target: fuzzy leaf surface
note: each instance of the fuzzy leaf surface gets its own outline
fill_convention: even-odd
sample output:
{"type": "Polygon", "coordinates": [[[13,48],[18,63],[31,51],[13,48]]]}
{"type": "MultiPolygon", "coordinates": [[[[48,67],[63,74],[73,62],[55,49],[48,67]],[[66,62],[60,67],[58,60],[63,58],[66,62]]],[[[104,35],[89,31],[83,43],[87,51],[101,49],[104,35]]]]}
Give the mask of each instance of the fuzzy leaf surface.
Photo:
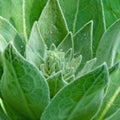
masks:
{"type": "Polygon", "coordinates": [[[43,62],[43,60],[45,53],[46,49],[47,49],[43,39],[40,32],[38,26],[38,24],[39,23],[35,22],[32,29],[29,40],[26,47],[26,58],[27,60],[35,65],[39,68],[41,63],[43,62]]]}
{"type": "MultiPolygon", "coordinates": [[[[118,112],[120,107],[120,64],[116,64],[119,65],[110,75],[110,81],[109,85],[107,89],[107,92],[103,100],[103,102],[100,110],[96,118],[96,120],[101,120],[105,119],[105,120],[111,116],[111,115],[116,114],[118,114],[115,112],[118,112]]],[[[117,119],[112,119],[115,120],[117,119]]]]}
{"type": "Polygon", "coordinates": [[[72,33],[68,33],[63,40],[59,45],[57,48],[59,50],[64,51],[62,52],[66,52],[70,49],[74,49],[74,46],[73,37],[72,33]]]}
{"type": "Polygon", "coordinates": [[[108,72],[106,66],[107,65],[102,65],[94,70],[72,82],[61,90],[62,91],[58,92],[51,102],[47,107],[42,115],[42,116],[41,120],[63,120],[90,120],[97,111],[99,108],[103,98],[104,94],[104,88],[105,88],[108,81],[108,72]]]}
{"type": "Polygon", "coordinates": [[[50,90],[50,94],[51,98],[55,96],[55,95],[61,88],[67,84],[63,79],[62,74],[63,73],[59,72],[55,74],[48,78],[47,81],[49,85],[50,90]]]}
{"type": "Polygon", "coordinates": [[[88,61],[87,61],[83,68],[79,71],[78,70],[77,77],[78,77],[83,75],[93,70],[94,68],[94,66],[96,62],[96,58],[92,59],[88,61]]]}
{"type": "MultiPolygon", "coordinates": [[[[1,90],[2,96],[4,100],[3,102],[7,105],[6,106],[10,108],[12,113],[16,114],[16,116],[21,118],[24,120],[28,119],[33,120],[39,120],[41,114],[46,106],[49,102],[49,91],[47,83],[45,79],[41,74],[38,69],[24,59],[17,51],[13,46],[14,45],[9,44],[5,50],[3,56],[4,67],[4,71],[1,82],[1,90]]],[[[7,112],[8,112],[9,115],[9,109],[7,112]]],[[[9,117],[13,117],[15,116],[11,116],[9,117]]]]}
{"type": "Polygon", "coordinates": [[[103,13],[103,9],[102,0],[69,0],[69,4],[68,5],[68,0],[59,0],[61,6],[64,14],[70,31],[72,31],[74,33],[78,31],[81,27],[91,20],[93,20],[94,25],[93,28],[93,50],[94,54],[95,54],[97,47],[99,43],[99,41],[105,29],[105,22],[103,13]]]}
{"type": "Polygon", "coordinates": [[[45,4],[47,0],[0,0],[0,15],[8,19],[18,31],[19,32],[20,32],[23,37],[24,35],[24,37],[26,40],[27,41],[33,24],[35,20],[37,20],[38,19],[45,4]]]}
{"type": "Polygon", "coordinates": [[[67,35],[68,31],[67,26],[63,15],[59,4],[58,0],[48,0],[48,1],[45,7],[42,12],[40,17],[38,23],[40,30],[42,36],[44,40],[48,47],[49,49],[51,45],[53,42],[57,47],[64,38],[67,35]]]}
{"type": "MultiPolygon", "coordinates": [[[[16,30],[12,25],[13,24],[9,24],[11,23],[5,19],[6,18],[0,17],[0,31],[1,39],[5,39],[7,43],[11,41],[13,41],[14,44],[18,51],[23,55],[24,55],[25,47],[25,41],[21,38],[19,34],[16,30]]],[[[3,40],[2,41],[3,43],[3,40]]]]}
{"type": "Polygon", "coordinates": [[[75,34],[73,38],[74,40],[74,53],[75,55],[80,54],[82,55],[82,60],[81,65],[83,66],[86,62],[87,61],[91,59],[93,55],[92,48],[92,41],[93,43],[92,39],[93,35],[92,37],[93,30],[92,32],[93,28],[93,22],[91,21],[88,23],[83,27],[75,34]]]}
{"type": "Polygon", "coordinates": [[[114,65],[114,63],[118,62],[118,61],[120,58],[120,46],[119,48],[120,44],[120,19],[118,20],[108,29],[107,30],[103,35],[100,41],[99,45],[97,49],[96,55],[97,61],[97,65],[102,64],[104,62],[106,62],[108,65],[110,67],[114,65]]]}

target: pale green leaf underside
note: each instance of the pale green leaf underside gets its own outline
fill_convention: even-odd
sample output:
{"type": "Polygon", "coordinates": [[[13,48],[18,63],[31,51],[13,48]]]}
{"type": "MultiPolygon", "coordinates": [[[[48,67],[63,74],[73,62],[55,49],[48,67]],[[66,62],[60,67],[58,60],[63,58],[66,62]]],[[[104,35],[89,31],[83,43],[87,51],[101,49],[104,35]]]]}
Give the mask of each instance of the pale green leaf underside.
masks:
{"type": "Polygon", "coordinates": [[[97,61],[97,65],[102,64],[104,62],[106,62],[107,63],[109,67],[113,66],[116,61],[117,63],[120,58],[120,47],[119,49],[120,43],[120,19],[116,22],[108,29],[107,30],[103,35],[100,42],[98,47],[97,50],[96,55],[97,61]]]}
{"type": "Polygon", "coordinates": [[[8,19],[13,25],[26,40],[27,42],[28,38],[28,37],[30,33],[30,31],[34,22],[34,21],[38,19],[43,8],[47,0],[0,0],[0,15],[8,19]]]}
{"type": "Polygon", "coordinates": [[[54,43],[57,47],[60,43],[64,38],[67,35],[68,31],[67,26],[65,22],[65,20],[62,14],[62,12],[60,8],[60,6],[58,2],[58,0],[48,0],[48,1],[43,11],[42,12],[40,17],[38,21],[39,28],[42,36],[44,40],[48,47],[49,49],[52,43],[54,43]]]}
{"type": "Polygon", "coordinates": [[[107,70],[106,65],[102,65],[94,70],[95,71],[90,72],[82,77],[80,78],[79,78],[65,87],[55,96],[51,102],[47,107],[42,115],[42,116],[41,120],[80,120],[90,120],[98,110],[104,95],[104,89],[108,81],[108,74],[107,70]]]}
{"type": "MultiPolygon", "coordinates": [[[[3,102],[7,105],[7,107],[9,106],[12,112],[15,113],[16,113],[17,116],[21,118],[22,116],[24,119],[24,120],[28,119],[35,120],[39,120],[41,114],[46,106],[49,102],[49,93],[48,86],[45,80],[37,68],[36,68],[25,60],[16,50],[10,43],[5,50],[3,58],[4,64],[4,71],[3,76],[1,82],[1,90],[2,96],[4,100],[3,102]]],[[[9,109],[7,112],[9,113],[9,109]]]]}

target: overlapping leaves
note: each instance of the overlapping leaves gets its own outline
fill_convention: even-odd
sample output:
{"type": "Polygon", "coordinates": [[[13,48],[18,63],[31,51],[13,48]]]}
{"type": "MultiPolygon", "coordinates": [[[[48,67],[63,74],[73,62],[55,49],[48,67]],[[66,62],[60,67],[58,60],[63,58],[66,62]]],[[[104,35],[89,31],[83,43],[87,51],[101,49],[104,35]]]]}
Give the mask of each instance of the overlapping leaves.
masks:
{"type": "Polygon", "coordinates": [[[118,1],[111,5],[112,0],[97,1],[93,0],[68,0],[49,0],[43,10],[42,9],[47,0],[40,1],[38,0],[35,2],[34,0],[30,1],[21,0],[17,1],[4,1],[0,0],[1,5],[0,8],[0,14],[5,17],[0,17],[0,73],[1,77],[0,86],[0,96],[2,100],[2,105],[0,108],[1,119],[24,120],[64,120],[93,120],[91,119],[100,120],[116,120],[120,112],[119,93],[120,93],[119,80],[120,69],[119,64],[120,54],[119,56],[120,36],[120,20],[118,20],[113,24],[114,21],[119,18],[119,12],[115,11],[114,13],[108,10],[107,7],[116,5],[118,1]],[[8,5],[13,6],[10,12],[11,14],[6,13],[6,6],[8,5]],[[105,29],[112,24],[112,26],[105,31],[105,29]],[[10,24],[5,18],[7,18],[13,25],[10,24]],[[14,10],[18,5],[18,9],[14,10]],[[41,2],[40,6],[37,5],[41,2]],[[106,13],[109,12],[110,16],[106,13]],[[114,20],[110,20],[112,17],[114,20]],[[26,46],[24,40],[26,40],[26,46]],[[39,14],[40,18],[38,19],[39,14]]]}
{"type": "Polygon", "coordinates": [[[7,0],[3,1],[5,0],[0,0],[0,15],[4,17],[9,20],[12,24],[18,31],[25,40],[28,41],[28,37],[29,37],[32,26],[34,22],[34,21],[38,19],[40,14],[41,14],[43,8],[46,3],[47,0],[7,0]]]}
{"type": "MultiPolygon", "coordinates": [[[[1,81],[1,91],[2,97],[4,101],[3,102],[5,105],[6,111],[9,106],[11,110],[13,114],[14,113],[17,117],[16,119],[30,119],[34,120],[35,119],[37,120],[43,111],[45,107],[49,102],[49,92],[47,84],[44,78],[38,70],[32,65],[25,60],[24,60],[22,56],[20,56],[17,52],[12,46],[10,43],[6,48],[3,55],[3,59],[4,71],[1,81]],[[12,96],[11,98],[11,94],[12,92],[12,96]]],[[[9,112],[9,108],[8,111],[7,110],[9,116],[12,117],[10,113],[9,112]]]]}

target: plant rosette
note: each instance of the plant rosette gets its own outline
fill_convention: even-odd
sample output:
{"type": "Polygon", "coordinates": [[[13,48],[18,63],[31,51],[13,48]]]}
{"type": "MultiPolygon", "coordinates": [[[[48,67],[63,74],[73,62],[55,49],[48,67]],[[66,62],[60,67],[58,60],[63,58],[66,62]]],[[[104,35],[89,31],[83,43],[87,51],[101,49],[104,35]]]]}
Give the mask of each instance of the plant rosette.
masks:
{"type": "Polygon", "coordinates": [[[120,71],[119,63],[120,57],[119,53],[120,39],[120,19],[119,21],[120,11],[119,14],[115,8],[116,18],[111,11],[106,8],[109,7],[114,8],[118,3],[111,0],[98,1],[92,0],[91,1],[85,0],[44,0],[43,1],[37,0],[23,0],[13,1],[5,0],[7,1],[0,0],[0,43],[0,101],[0,119],[5,120],[117,120],[120,112],[120,81],[119,77],[120,71]],[[6,9],[10,10],[10,14],[6,13],[6,9]]]}

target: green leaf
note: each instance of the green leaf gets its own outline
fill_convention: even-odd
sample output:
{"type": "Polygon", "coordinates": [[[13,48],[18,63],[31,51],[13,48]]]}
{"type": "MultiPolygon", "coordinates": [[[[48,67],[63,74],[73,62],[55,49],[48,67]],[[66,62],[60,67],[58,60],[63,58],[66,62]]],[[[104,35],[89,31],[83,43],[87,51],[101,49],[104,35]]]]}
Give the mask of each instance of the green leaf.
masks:
{"type": "Polygon", "coordinates": [[[58,45],[57,49],[62,51],[66,53],[68,50],[72,48],[73,50],[74,48],[73,37],[71,32],[69,33],[68,33],[61,43],[58,45]]]}
{"type": "Polygon", "coordinates": [[[7,103],[5,103],[4,99],[3,102],[4,106],[7,111],[6,113],[7,113],[8,120],[24,120],[26,119],[22,116],[18,116],[17,112],[10,107],[7,103]]]}
{"type": "Polygon", "coordinates": [[[49,91],[47,83],[45,79],[36,67],[35,67],[24,59],[16,50],[13,46],[14,45],[9,44],[5,50],[3,56],[4,71],[1,82],[1,90],[3,101],[6,105],[8,105],[12,112],[13,113],[15,113],[18,118],[24,118],[23,120],[29,119],[32,120],[39,120],[41,114],[46,106],[49,102],[49,91]]]}
{"type": "Polygon", "coordinates": [[[96,62],[96,58],[92,59],[88,61],[87,61],[83,68],[77,73],[77,78],[93,70],[91,69],[94,69],[94,66],[96,62]]]}
{"type": "Polygon", "coordinates": [[[14,44],[18,51],[23,55],[24,55],[25,47],[25,42],[24,41],[20,36],[16,30],[5,18],[1,17],[0,18],[0,34],[3,38],[2,39],[4,38],[5,40],[2,40],[2,42],[6,40],[7,43],[8,42],[13,41],[14,44]]]}
{"type": "Polygon", "coordinates": [[[58,2],[58,0],[48,0],[48,1],[44,9],[43,10],[38,22],[38,23],[40,30],[42,36],[44,40],[48,47],[49,49],[52,43],[54,43],[57,47],[62,40],[63,40],[66,35],[67,35],[68,31],[65,21],[64,17],[61,10],[60,6],[58,2]]]}
{"type": "Polygon", "coordinates": [[[116,112],[106,119],[104,120],[119,120],[120,110],[120,109],[116,111],[116,112]]]}
{"type": "Polygon", "coordinates": [[[93,55],[92,50],[92,41],[93,43],[92,38],[93,22],[91,21],[89,22],[82,27],[74,36],[73,38],[74,40],[74,53],[75,55],[80,54],[82,55],[82,59],[81,66],[85,66],[84,65],[86,62],[87,61],[91,59],[93,55]]]}
{"type": "MultiPolygon", "coordinates": [[[[71,59],[70,61],[66,61],[66,71],[65,71],[64,76],[65,78],[68,78],[68,76],[71,77],[73,75],[75,76],[74,74],[78,72],[77,70],[78,70],[79,67],[81,63],[82,60],[82,56],[81,55],[71,59]],[[69,71],[69,68],[71,68],[70,71],[69,71]],[[67,74],[67,72],[69,73],[67,74]],[[74,73],[74,74],[71,73],[74,73]],[[68,72],[69,71],[69,72],[68,72]]],[[[74,80],[74,79],[73,79],[74,80]]]]}
{"type": "Polygon", "coordinates": [[[98,110],[102,101],[104,94],[104,90],[108,81],[108,73],[106,65],[102,65],[94,70],[72,82],[66,86],[57,94],[56,95],[51,102],[47,107],[42,115],[42,116],[41,120],[80,120],[90,120],[98,110]]]}
{"type": "Polygon", "coordinates": [[[0,52],[3,52],[6,46],[7,46],[7,42],[4,37],[0,34],[0,52]]]}
{"type": "Polygon", "coordinates": [[[3,36],[0,34],[0,79],[1,77],[1,73],[3,68],[2,67],[2,55],[1,57],[3,50],[4,52],[6,45],[7,47],[7,43],[3,36]]]}
{"type": "MultiPolygon", "coordinates": [[[[109,85],[107,89],[107,92],[103,100],[103,102],[100,110],[95,119],[97,120],[101,120],[105,119],[109,117],[119,110],[120,108],[120,77],[119,79],[120,73],[120,63],[118,64],[116,65],[118,65],[117,69],[114,70],[110,75],[110,81],[109,85]]],[[[117,120],[115,119],[114,119],[112,120],[117,120]]]]}
{"type": "MultiPolygon", "coordinates": [[[[3,70],[2,57],[2,53],[7,45],[7,43],[3,36],[0,34],[0,81],[3,74],[3,70]]],[[[0,89],[0,98],[1,96],[1,87],[0,89]]],[[[1,80],[0,82],[0,88],[1,86],[1,80]]]]}
{"type": "Polygon", "coordinates": [[[67,84],[63,79],[62,73],[61,72],[57,72],[59,73],[56,73],[47,79],[47,81],[49,85],[50,90],[50,94],[51,98],[55,96],[55,95],[61,88],[67,84]]]}
{"type": "Polygon", "coordinates": [[[36,22],[35,22],[32,29],[29,40],[26,47],[26,59],[30,62],[37,66],[39,68],[41,63],[43,60],[45,53],[46,49],[47,49],[43,39],[41,35],[38,27],[38,23],[36,22]]]}
{"type": "Polygon", "coordinates": [[[106,26],[107,28],[113,24],[116,20],[120,18],[120,6],[119,8],[120,4],[120,1],[118,0],[112,1],[114,0],[103,0],[104,12],[105,16],[106,26]]]}
{"type": "MultiPolygon", "coordinates": [[[[3,74],[3,67],[1,57],[2,59],[1,55],[1,51],[0,54],[0,81],[3,74]]],[[[0,98],[1,96],[1,87],[0,89],[0,98]]],[[[1,85],[1,80],[0,82],[0,87],[1,85]]]]}
{"type": "Polygon", "coordinates": [[[106,62],[110,68],[112,65],[113,67],[114,63],[115,63],[119,60],[117,59],[120,59],[120,47],[119,49],[120,43],[120,19],[116,22],[108,29],[107,30],[103,35],[100,42],[98,47],[97,49],[96,56],[97,60],[97,64],[95,65],[103,64],[101,63],[106,62]]]}
{"type": "Polygon", "coordinates": [[[94,25],[93,28],[93,52],[95,55],[97,47],[99,43],[99,41],[102,35],[105,30],[105,22],[103,13],[103,9],[102,0],[88,0],[90,1],[86,0],[69,0],[69,4],[68,5],[68,0],[59,0],[60,2],[61,7],[65,16],[68,26],[70,31],[73,31],[73,33],[77,32],[81,27],[91,20],[93,20],[94,25]]]}
{"type": "Polygon", "coordinates": [[[8,120],[7,117],[2,108],[0,104],[0,120],[8,120]]]}
{"type": "Polygon", "coordinates": [[[8,19],[21,34],[23,37],[24,35],[25,40],[27,41],[33,24],[35,20],[37,20],[38,19],[45,4],[47,0],[0,0],[0,15],[8,19]]]}
{"type": "Polygon", "coordinates": [[[8,117],[4,108],[3,103],[1,97],[0,100],[0,120],[8,120],[8,117]]]}
{"type": "MultiPolygon", "coordinates": [[[[74,56],[73,52],[74,50],[72,48],[68,50],[65,54],[65,59],[66,63],[70,62],[74,56]]],[[[82,58],[81,57],[81,59],[82,59],[82,58]]]]}

